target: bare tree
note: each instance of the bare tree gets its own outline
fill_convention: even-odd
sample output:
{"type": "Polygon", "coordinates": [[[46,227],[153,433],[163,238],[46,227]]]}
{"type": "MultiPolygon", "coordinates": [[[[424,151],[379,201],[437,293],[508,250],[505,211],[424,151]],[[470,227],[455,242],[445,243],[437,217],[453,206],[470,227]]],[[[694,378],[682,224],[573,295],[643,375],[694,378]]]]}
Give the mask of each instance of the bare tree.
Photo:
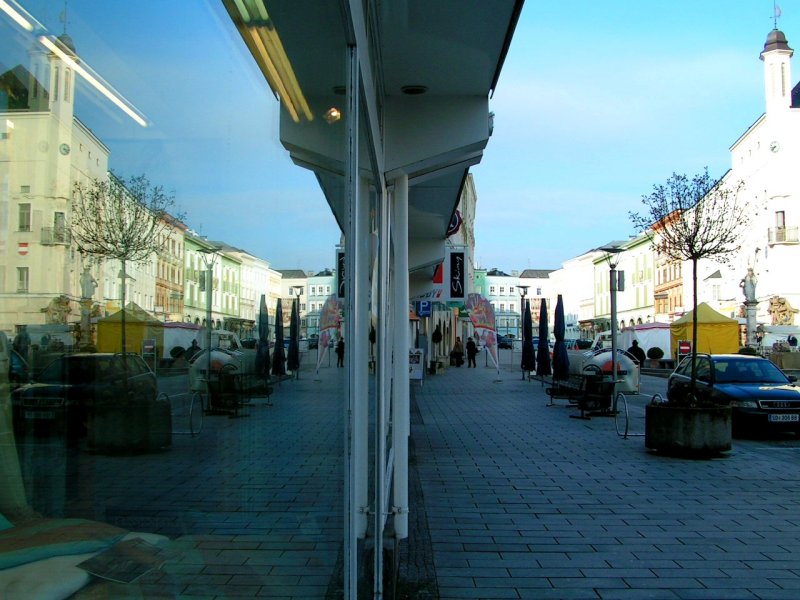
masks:
{"type": "MultiPolygon", "coordinates": [[[[745,184],[710,179],[707,169],[691,178],[673,173],[664,185],[655,185],[651,194],[642,197],[642,202],[646,208],[644,214],[630,212],[631,221],[637,229],[651,236],[654,250],[674,261],[690,261],[692,266],[693,326],[692,343],[692,354],[696,355],[697,339],[697,267],[699,259],[709,259],[726,264],[731,256],[741,248],[741,235],[749,221],[738,195],[745,184]]],[[[692,359],[689,403],[693,402],[696,378],[696,361],[692,359]]]]}
{"type": "Polygon", "coordinates": [[[131,177],[126,183],[110,173],[108,179],[95,179],[87,184],[76,181],[71,205],[72,215],[69,228],[79,252],[102,259],[115,259],[120,261],[122,319],[121,352],[126,353],[126,327],[125,316],[127,263],[144,263],[161,249],[165,232],[171,229],[167,211],[174,206],[174,197],[164,191],[163,187],[152,185],[144,175],[131,177]]]}

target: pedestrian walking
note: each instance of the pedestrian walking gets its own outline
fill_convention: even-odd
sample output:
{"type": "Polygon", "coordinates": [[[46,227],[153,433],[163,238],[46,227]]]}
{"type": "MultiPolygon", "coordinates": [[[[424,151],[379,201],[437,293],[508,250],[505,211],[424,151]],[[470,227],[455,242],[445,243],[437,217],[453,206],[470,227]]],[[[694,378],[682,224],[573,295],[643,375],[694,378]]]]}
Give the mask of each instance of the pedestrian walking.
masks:
{"type": "Polygon", "coordinates": [[[344,339],[340,338],[336,346],[337,363],[337,367],[344,367],[344,356],[345,346],[344,339]]]}
{"type": "Polygon", "coordinates": [[[630,354],[637,360],[639,365],[643,365],[646,357],[644,350],[639,346],[637,340],[633,340],[631,347],[626,351],[630,354]]]}
{"type": "Polygon", "coordinates": [[[18,331],[12,343],[12,347],[25,361],[29,360],[28,352],[31,341],[26,325],[18,325],[18,331]]]}
{"type": "Polygon", "coordinates": [[[468,367],[476,367],[477,346],[472,338],[473,337],[469,337],[466,345],[466,349],[468,360],[468,367]]]}
{"type": "Polygon", "coordinates": [[[457,337],[451,352],[452,363],[457,367],[463,366],[463,360],[464,350],[462,342],[460,337],[457,337]]]}

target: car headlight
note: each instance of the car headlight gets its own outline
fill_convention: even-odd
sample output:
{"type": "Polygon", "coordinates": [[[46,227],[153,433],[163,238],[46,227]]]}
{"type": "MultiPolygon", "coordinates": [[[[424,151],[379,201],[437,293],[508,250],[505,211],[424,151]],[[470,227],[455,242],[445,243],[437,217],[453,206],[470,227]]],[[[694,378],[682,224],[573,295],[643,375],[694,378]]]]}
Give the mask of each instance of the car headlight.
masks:
{"type": "Polygon", "coordinates": [[[757,401],[751,400],[733,400],[729,403],[731,407],[747,408],[758,408],[758,404],[757,401]]]}

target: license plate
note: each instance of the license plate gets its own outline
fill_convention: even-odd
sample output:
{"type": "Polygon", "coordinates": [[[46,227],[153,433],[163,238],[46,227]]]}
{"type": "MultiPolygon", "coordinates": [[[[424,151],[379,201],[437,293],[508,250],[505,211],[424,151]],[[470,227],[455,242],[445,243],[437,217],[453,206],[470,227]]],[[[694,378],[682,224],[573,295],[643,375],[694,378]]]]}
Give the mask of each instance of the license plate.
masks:
{"type": "Polygon", "coordinates": [[[51,411],[25,411],[24,415],[26,419],[40,419],[51,420],[55,419],[55,412],[51,411]]]}
{"type": "Polygon", "coordinates": [[[773,414],[769,415],[769,422],[796,422],[800,420],[800,415],[796,414],[773,414]]]}

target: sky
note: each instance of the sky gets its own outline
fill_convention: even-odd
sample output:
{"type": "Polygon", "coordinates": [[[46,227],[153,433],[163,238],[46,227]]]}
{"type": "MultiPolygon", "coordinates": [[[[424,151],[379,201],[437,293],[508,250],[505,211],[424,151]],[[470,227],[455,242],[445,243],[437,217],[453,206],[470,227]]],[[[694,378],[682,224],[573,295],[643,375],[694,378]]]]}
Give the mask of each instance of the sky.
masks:
{"type": "MultiPolygon", "coordinates": [[[[720,176],[730,167],[729,148],[764,111],[763,67],[758,55],[773,24],[773,0],[574,0],[570,2],[527,0],[490,105],[496,126],[480,164],[472,168],[478,195],[475,254],[478,266],[505,270],[556,269],[565,261],[608,242],[636,234],[628,214],[642,209],[641,198],[674,172],[693,174],[708,168],[712,176],[720,176]]],[[[242,248],[280,269],[320,270],[332,266],[340,232],[312,173],[292,164],[278,140],[278,105],[217,0],[103,0],[67,0],[66,28],[81,58],[145,114],[152,124],[144,130],[91,92],[79,94],[75,114],[110,148],[110,168],[123,177],[142,174],[175,194],[176,207],[190,227],[202,235],[242,248]]],[[[21,0],[21,4],[53,33],[62,33],[65,0],[21,0]]],[[[0,69],[26,62],[25,45],[8,21],[0,19],[0,69]]],[[[783,0],[778,24],[792,47],[800,46],[800,0],[783,0]]]]}

